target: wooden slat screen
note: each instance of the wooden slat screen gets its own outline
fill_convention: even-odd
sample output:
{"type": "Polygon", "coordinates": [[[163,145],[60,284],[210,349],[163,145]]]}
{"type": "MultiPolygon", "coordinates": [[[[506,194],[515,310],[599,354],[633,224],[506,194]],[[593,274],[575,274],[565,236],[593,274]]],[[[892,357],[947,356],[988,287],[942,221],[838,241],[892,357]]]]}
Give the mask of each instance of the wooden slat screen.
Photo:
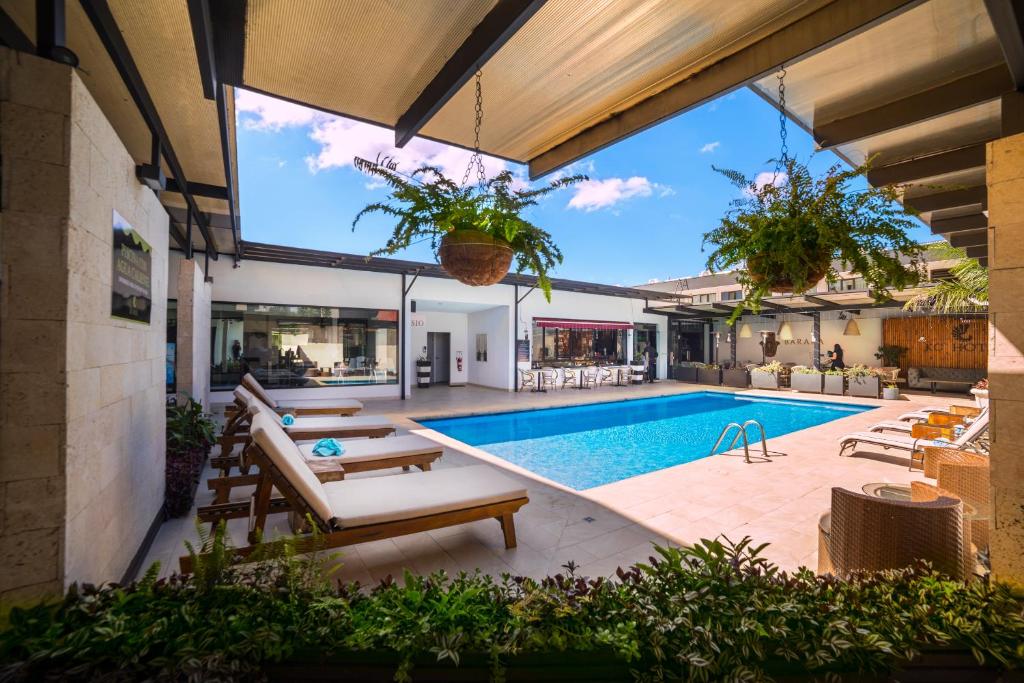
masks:
{"type": "Polygon", "coordinates": [[[883,344],[903,347],[908,350],[900,359],[901,375],[905,376],[908,367],[987,368],[988,336],[988,322],[986,317],[924,316],[904,318],[888,318],[883,320],[883,344]]]}

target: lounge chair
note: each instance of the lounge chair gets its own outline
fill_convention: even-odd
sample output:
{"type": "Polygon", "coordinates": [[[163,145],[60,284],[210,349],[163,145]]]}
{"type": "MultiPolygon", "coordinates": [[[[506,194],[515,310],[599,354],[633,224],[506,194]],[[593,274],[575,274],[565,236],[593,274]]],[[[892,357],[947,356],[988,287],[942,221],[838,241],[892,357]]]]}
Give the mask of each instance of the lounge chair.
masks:
{"type": "Polygon", "coordinates": [[[843,456],[847,448],[854,447],[861,443],[908,452],[911,459],[910,470],[921,460],[915,456],[921,452],[924,447],[931,446],[964,449],[973,448],[976,442],[988,428],[988,413],[983,413],[958,438],[952,441],[939,440],[931,438],[900,434],[886,434],[868,431],[855,432],[840,437],[840,448],[839,455],[843,456]]]}
{"type": "Polygon", "coordinates": [[[982,410],[973,406],[946,405],[944,406],[930,406],[900,415],[897,419],[901,421],[909,421],[913,422],[918,421],[927,420],[932,413],[947,413],[951,415],[967,417],[976,417],[981,414],[982,410]]]}
{"type": "Polygon", "coordinates": [[[905,433],[911,433],[917,425],[926,425],[930,427],[937,427],[947,430],[953,430],[958,425],[968,425],[976,419],[963,415],[957,415],[936,411],[925,414],[922,419],[912,421],[903,419],[908,413],[896,420],[888,420],[877,423],[869,428],[869,431],[876,432],[889,431],[905,433]]]}
{"type": "MultiPolygon", "coordinates": [[[[443,455],[443,446],[431,440],[417,435],[404,435],[385,439],[365,439],[343,440],[344,454],[337,456],[320,456],[313,453],[314,441],[297,442],[299,449],[310,468],[322,482],[343,480],[346,474],[387,469],[400,467],[407,472],[412,467],[417,467],[423,471],[429,471],[432,463],[443,455]]],[[[214,492],[214,503],[228,503],[232,488],[257,484],[260,474],[250,473],[215,477],[207,480],[207,488],[214,492]]],[[[247,456],[244,451],[238,465],[245,465],[247,456]]]]}
{"type": "MultiPolygon", "coordinates": [[[[516,547],[513,514],[529,501],[526,490],[516,481],[488,465],[323,483],[309,469],[299,448],[268,413],[253,416],[251,456],[260,468],[260,479],[251,501],[205,506],[199,510],[200,521],[214,524],[227,519],[250,518],[249,543],[261,540],[268,513],[293,512],[311,519],[321,535],[298,544],[295,550],[302,552],[339,547],[488,519],[499,520],[506,548],[516,547]],[[275,488],[283,497],[273,498],[275,488]]],[[[261,546],[251,545],[230,550],[239,558],[247,557],[261,546]]],[[[182,572],[192,570],[191,556],[179,558],[182,572]]]]}
{"type": "Polygon", "coordinates": [[[364,406],[360,401],[351,399],[309,400],[296,400],[288,401],[283,405],[273,399],[253,375],[247,373],[242,377],[241,384],[266,405],[280,414],[289,413],[296,416],[307,415],[348,416],[353,415],[361,411],[364,406]]]}
{"type": "Polygon", "coordinates": [[[920,560],[928,560],[934,568],[954,578],[963,579],[971,575],[970,530],[963,522],[963,505],[960,500],[946,496],[927,501],[901,501],[874,497],[833,487],[831,509],[819,519],[818,573],[845,577],[854,572],[905,568],[920,560]]]}

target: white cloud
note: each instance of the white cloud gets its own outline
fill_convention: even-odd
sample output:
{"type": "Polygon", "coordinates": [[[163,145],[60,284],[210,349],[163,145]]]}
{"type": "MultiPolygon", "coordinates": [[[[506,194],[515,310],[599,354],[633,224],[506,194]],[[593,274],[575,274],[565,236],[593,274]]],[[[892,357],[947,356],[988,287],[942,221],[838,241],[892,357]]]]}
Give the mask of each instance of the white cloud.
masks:
{"type": "MultiPolygon", "coordinates": [[[[447,177],[457,180],[461,180],[472,153],[467,150],[415,137],[403,149],[393,147],[394,133],[389,129],[328,114],[263,95],[238,89],[236,93],[236,107],[241,125],[253,130],[275,132],[287,127],[310,127],[310,138],[319,145],[319,151],[305,158],[308,169],[313,173],[335,168],[351,167],[356,156],[374,160],[378,155],[392,157],[400,169],[407,172],[423,165],[438,166],[447,177]]],[[[484,155],[483,160],[486,175],[490,177],[509,168],[509,164],[500,159],[484,155]]],[[[520,187],[528,186],[522,170],[512,169],[517,177],[523,177],[516,184],[520,187]]],[[[370,180],[365,187],[371,190],[382,186],[378,181],[370,180]]]]}
{"type": "Polygon", "coordinates": [[[651,182],[646,177],[634,176],[627,179],[615,177],[602,180],[586,180],[574,186],[574,193],[566,208],[572,208],[589,212],[609,207],[635,197],[649,197],[656,191],[663,197],[674,192],[670,187],[651,182]]]}
{"type": "MultiPolygon", "coordinates": [[[[777,187],[785,185],[788,180],[788,175],[784,172],[764,171],[755,176],[754,183],[758,190],[773,184],[777,187]]],[[[743,191],[747,194],[751,194],[751,190],[748,188],[743,191]]]]}
{"type": "Polygon", "coordinates": [[[704,145],[699,149],[699,153],[704,154],[708,153],[712,153],[721,145],[720,141],[714,141],[704,145]]]}

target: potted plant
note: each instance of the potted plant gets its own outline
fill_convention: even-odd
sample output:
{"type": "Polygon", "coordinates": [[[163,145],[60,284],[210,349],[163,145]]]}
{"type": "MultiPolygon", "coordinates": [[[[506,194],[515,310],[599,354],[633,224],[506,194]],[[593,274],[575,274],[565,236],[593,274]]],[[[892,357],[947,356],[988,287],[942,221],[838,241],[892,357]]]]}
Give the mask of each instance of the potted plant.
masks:
{"type": "Polygon", "coordinates": [[[851,367],[846,370],[849,392],[851,396],[857,396],[875,398],[879,398],[880,388],[880,379],[876,371],[863,365],[858,364],[851,367]]]}
{"type": "Polygon", "coordinates": [[[167,517],[182,517],[191,510],[197,486],[200,479],[206,458],[214,443],[214,423],[208,414],[204,412],[202,404],[187,396],[186,402],[169,404],[166,409],[166,435],[167,443],[165,465],[165,490],[164,513],[167,517]]]}
{"type": "Polygon", "coordinates": [[[645,370],[646,370],[644,361],[642,357],[638,357],[631,361],[630,366],[631,383],[635,385],[643,384],[644,380],[645,370]]]}
{"type": "Polygon", "coordinates": [[[359,212],[353,222],[353,229],[364,215],[377,212],[394,217],[397,222],[386,245],[370,255],[394,254],[416,242],[429,240],[443,268],[458,281],[474,286],[497,284],[507,273],[514,256],[517,261],[517,272],[528,270],[538,274],[537,284],[550,302],[549,270],[562,261],[562,255],[549,233],[522,217],[523,212],[545,195],[587,178],[582,175],[563,177],[537,189],[514,189],[519,181],[507,170],[475,186],[460,185],[444,176],[439,167],[421,166],[407,175],[399,171],[396,162],[386,157],[371,161],[357,157],[354,162],[356,168],[383,181],[391,189],[387,201],[370,203],[359,212]]]}
{"type": "Polygon", "coordinates": [[[785,367],[778,361],[773,361],[762,366],[752,369],[750,375],[752,388],[756,389],[760,388],[765,389],[779,389],[779,375],[785,367]]]}
{"type": "Polygon", "coordinates": [[[898,400],[900,396],[900,391],[898,383],[892,379],[888,379],[883,381],[882,398],[886,400],[898,400]]]}
{"type": "Polygon", "coordinates": [[[803,392],[814,393],[821,393],[823,388],[823,376],[820,370],[812,367],[800,366],[794,366],[791,370],[790,385],[792,389],[803,392]]]}
{"type": "Polygon", "coordinates": [[[842,396],[845,392],[846,377],[843,371],[838,369],[830,369],[822,372],[823,378],[823,391],[825,394],[842,396]]]}
{"type": "Polygon", "coordinates": [[[416,375],[418,388],[427,388],[430,386],[431,374],[431,362],[427,356],[427,348],[423,347],[420,355],[416,361],[416,365],[417,371],[416,375]]]}
{"type": "Polygon", "coordinates": [[[685,363],[674,366],[673,378],[679,381],[692,383],[696,383],[698,380],[698,371],[696,365],[692,363],[685,363]]]}
{"type": "Polygon", "coordinates": [[[697,382],[701,384],[705,384],[717,386],[721,384],[721,369],[719,365],[715,364],[707,364],[701,363],[697,365],[697,382]]]}
{"type": "Polygon", "coordinates": [[[805,292],[823,278],[838,278],[837,266],[861,273],[876,300],[887,300],[891,289],[903,289],[915,285],[920,279],[919,260],[923,247],[906,235],[915,225],[910,215],[897,201],[897,188],[860,186],[869,168],[867,163],[847,171],[836,163],[821,177],[813,177],[805,165],[783,156],[777,172],[777,182],[759,183],[736,171],[714,168],[743,191],[716,229],[704,234],[704,244],[714,247],[706,263],[710,271],[736,270],[739,283],[743,285],[744,298],[735,308],[729,322],[735,321],[747,307],[757,313],[761,300],[775,292],[805,292]]]}
{"type": "Polygon", "coordinates": [[[746,366],[738,365],[733,367],[722,369],[722,384],[729,387],[745,389],[749,387],[750,378],[746,366]]]}

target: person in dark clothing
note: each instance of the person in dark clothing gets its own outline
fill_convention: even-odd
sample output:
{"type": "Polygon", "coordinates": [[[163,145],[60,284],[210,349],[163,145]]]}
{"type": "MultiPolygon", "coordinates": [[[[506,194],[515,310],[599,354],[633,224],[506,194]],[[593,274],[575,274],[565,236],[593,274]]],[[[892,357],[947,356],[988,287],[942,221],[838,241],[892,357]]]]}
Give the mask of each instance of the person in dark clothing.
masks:
{"type": "Polygon", "coordinates": [[[648,343],[645,348],[643,354],[645,358],[648,382],[653,383],[656,375],[656,360],[658,353],[652,344],[648,343]]]}
{"type": "Polygon", "coordinates": [[[833,351],[829,352],[829,356],[831,360],[831,368],[834,369],[841,370],[846,368],[844,361],[844,352],[840,344],[835,343],[833,351]]]}

